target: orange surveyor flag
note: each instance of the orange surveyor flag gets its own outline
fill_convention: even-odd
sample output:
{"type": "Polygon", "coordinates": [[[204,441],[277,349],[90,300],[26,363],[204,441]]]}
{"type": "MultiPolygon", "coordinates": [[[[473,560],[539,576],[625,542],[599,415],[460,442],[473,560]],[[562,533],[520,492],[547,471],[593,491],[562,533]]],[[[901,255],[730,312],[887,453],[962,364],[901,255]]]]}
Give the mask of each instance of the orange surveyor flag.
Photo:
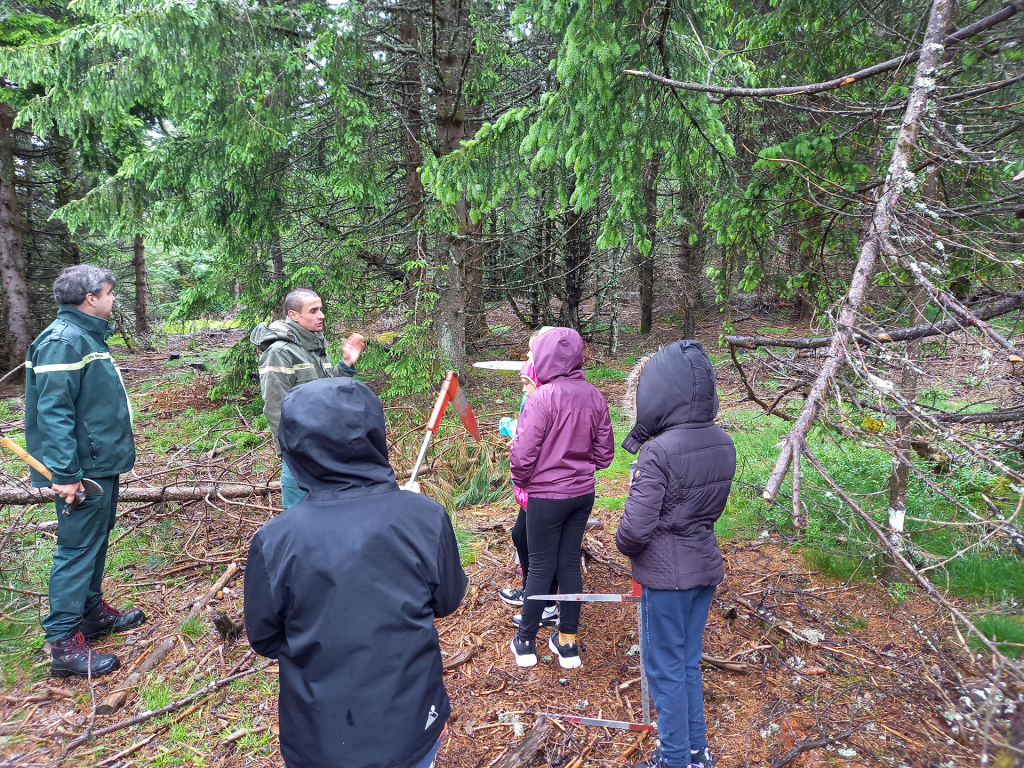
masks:
{"type": "Polygon", "coordinates": [[[422,466],[428,448],[439,427],[448,403],[452,404],[466,428],[479,442],[481,438],[475,417],[468,401],[459,384],[456,372],[450,371],[445,378],[426,427],[427,432],[425,436],[411,474],[409,483],[414,482],[422,466]]]}

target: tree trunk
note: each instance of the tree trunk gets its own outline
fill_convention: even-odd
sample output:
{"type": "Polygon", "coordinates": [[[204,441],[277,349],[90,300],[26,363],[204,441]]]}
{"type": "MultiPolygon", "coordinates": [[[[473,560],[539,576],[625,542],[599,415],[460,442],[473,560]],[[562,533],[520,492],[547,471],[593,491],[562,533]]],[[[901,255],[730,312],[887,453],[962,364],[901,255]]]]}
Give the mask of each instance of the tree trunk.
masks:
{"type": "Polygon", "coordinates": [[[282,281],[284,278],[284,272],[285,266],[279,231],[275,231],[270,240],[269,244],[272,260],[272,267],[271,278],[275,281],[282,281]]]}
{"type": "MultiPolygon", "coordinates": [[[[565,236],[564,259],[564,289],[562,293],[562,303],[560,313],[560,324],[581,331],[580,312],[587,267],[590,257],[591,245],[589,237],[589,212],[578,213],[570,206],[563,214],[565,236]]],[[[575,184],[573,177],[568,197],[571,199],[575,184]]]]}
{"type": "MultiPolygon", "coordinates": [[[[907,459],[910,454],[913,435],[913,424],[910,416],[899,416],[897,420],[897,452],[893,458],[893,465],[889,480],[888,532],[892,546],[901,552],[905,546],[904,529],[906,513],[906,504],[911,469],[907,459]]],[[[917,398],[918,370],[924,342],[923,338],[909,340],[906,345],[906,357],[901,374],[900,393],[906,402],[912,402],[917,398]]],[[[925,324],[927,320],[925,312],[928,302],[928,293],[924,287],[915,284],[912,289],[908,325],[912,327],[925,324]]],[[[925,205],[932,209],[939,201],[939,164],[933,164],[927,168],[922,189],[922,198],[925,205]]],[[[886,552],[883,561],[882,582],[888,584],[895,583],[901,580],[902,571],[896,558],[890,552],[886,552]]],[[[957,0],[947,0],[950,4],[944,34],[951,34],[956,23],[957,11],[957,0]]],[[[928,151],[934,156],[938,149],[933,142],[928,151]]],[[[933,232],[938,228],[933,220],[930,227],[933,232]]]]}
{"type": "MultiPolygon", "coordinates": [[[[465,232],[466,242],[463,285],[466,298],[466,333],[467,341],[473,341],[481,338],[487,329],[485,313],[485,303],[483,235],[483,218],[474,223],[470,215],[470,206],[464,198],[458,209],[460,226],[465,232]]],[[[477,105],[467,104],[465,108],[467,118],[464,130],[466,139],[474,137],[480,123],[480,110],[477,105]]]]}
{"type": "Polygon", "coordinates": [[[696,339],[696,319],[700,301],[698,289],[699,271],[699,254],[695,254],[690,241],[691,233],[699,230],[699,218],[691,210],[687,196],[681,189],[678,204],[678,215],[681,223],[679,233],[679,268],[682,282],[678,312],[681,318],[681,339],[696,339]]]}
{"type": "Polygon", "coordinates": [[[641,283],[640,302],[641,306],[640,333],[646,334],[651,332],[653,324],[654,282],[656,246],[657,202],[657,184],[660,166],[660,157],[656,156],[644,163],[642,175],[642,192],[645,209],[644,220],[645,237],[650,241],[650,248],[646,256],[640,253],[639,260],[641,283]]]}
{"type": "MultiPolygon", "coordinates": [[[[462,141],[471,137],[475,127],[473,121],[466,119],[465,94],[463,79],[468,67],[471,37],[464,27],[468,22],[468,8],[450,1],[439,5],[433,17],[438,52],[437,67],[440,75],[436,100],[435,120],[438,154],[444,156],[458,149],[462,141]]],[[[464,195],[456,206],[457,231],[448,233],[443,254],[439,254],[439,267],[437,288],[438,300],[435,320],[436,336],[439,348],[456,370],[461,371],[465,366],[466,318],[465,273],[471,237],[478,236],[478,225],[473,224],[469,216],[470,206],[464,195]]]]}
{"type": "MultiPolygon", "coordinates": [[[[65,206],[74,199],[75,181],[74,155],[69,146],[67,150],[60,152],[57,156],[57,162],[61,177],[61,181],[57,183],[55,190],[55,201],[58,208],[65,206]]],[[[66,233],[66,238],[62,248],[63,261],[65,265],[75,265],[81,263],[81,252],[80,248],[73,238],[73,233],[68,229],[66,233]]]]}
{"type": "Polygon", "coordinates": [[[875,263],[889,234],[896,207],[912,174],[908,168],[925,111],[935,92],[937,71],[944,48],[942,44],[952,5],[951,0],[933,0],[915,78],[907,100],[907,105],[882,189],[874,208],[866,236],[861,240],[859,257],[850,284],[845,302],[840,312],[830,346],[799,417],[782,443],[781,451],[766,483],[762,498],[773,502],[795,455],[804,451],[806,437],[819,412],[830,381],[846,360],[848,343],[858,322],[858,315],[873,274],[875,263]]]}
{"type": "Polygon", "coordinates": [[[609,327],[608,350],[610,356],[614,356],[618,352],[619,333],[618,310],[619,306],[620,268],[622,257],[622,249],[616,248],[612,254],[611,271],[609,282],[609,327]]]}
{"type": "MultiPolygon", "coordinates": [[[[426,235],[423,228],[424,198],[424,188],[421,177],[423,154],[421,142],[423,121],[422,112],[420,65],[417,56],[406,52],[401,71],[402,115],[405,150],[404,165],[407,201],[407,261],[424,265],[426,257],[426,235]]],[[[411,0],[405,0],[399,17],[399,37],[403,47],[409,49],[416,48],[419,39],[415,10],[403,6],[412,6],[411,0]]],[[[409,271],[409,281],[412,286],[424,278],[424,266],[417,266],[409,271]]]]}
{"type": "Polygon", "coordinates": [[[150,330],[148,316],[148,276],[143,235],[137,234],[134,239],[133,248],[133,265],[135,273],[135,307],[136,333],[140,335],[148,334],[150,330]]]}
{"type": "Polygon", "coordinates": [[[13,124],[16,114],[14,108],[5,102],[0,102],[0,282],[2,286],[5,318],[7,363],[10,368],[25,360],[32,339],[29,297],[22,244],[22,223],[15,185],[14,147],[13,124]]]}
{"type": "Polygon", "coordinates": [[[544,309],[542,302],[547,303],[546,276],[547,242],[550,236],[549,231],[550,222],[545,212],[546,193],[542,191],[540,197],[538,207],[538,221],[536,235],[535,257],[526,261],[531,267],[529,274],[530,283],[528,287],[530,300],[530,312],[531,328],[536,329],[541,326],[544,318],[544,309]]]}

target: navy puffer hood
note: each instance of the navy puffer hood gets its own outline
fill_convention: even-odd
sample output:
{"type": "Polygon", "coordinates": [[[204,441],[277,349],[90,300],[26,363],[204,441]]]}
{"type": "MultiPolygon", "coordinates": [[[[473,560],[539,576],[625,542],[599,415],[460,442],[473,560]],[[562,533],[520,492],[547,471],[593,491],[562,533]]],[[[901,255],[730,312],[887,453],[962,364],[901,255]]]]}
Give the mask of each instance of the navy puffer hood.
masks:
{"type": "Polygon", "coordinates": [[[719,403],[713,366],[700,341],[681,340],[662,349],[645,361],[641,361],[635,389],[635,425],[622,443],[622,447],[634,455],[647,440],[671,427],[685,425],[704,426],[712,422],[718,413],[719,403]]]}
{"type": "Polygon", "coordinates": [[[386,492],[397,488],[395,475],[388,459],[385,421],[381,402],[366,385],[352,378],[324,378],[292,388],[283,398],[279,431],[279,438],[285,460],[300,488],[309,491],[311,497],[347,491],[386,492]]]}

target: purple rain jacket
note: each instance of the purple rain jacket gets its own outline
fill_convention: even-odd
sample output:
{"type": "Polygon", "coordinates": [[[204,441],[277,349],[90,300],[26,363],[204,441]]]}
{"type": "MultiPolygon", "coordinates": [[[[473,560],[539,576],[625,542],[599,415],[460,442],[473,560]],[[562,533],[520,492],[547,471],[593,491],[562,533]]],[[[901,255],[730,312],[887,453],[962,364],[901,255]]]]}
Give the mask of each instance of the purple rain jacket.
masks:
{"type": "Polygon", "coordinates": [[[519,418],[518,428],[511,447],[510,465],[513,483],[532,496],[556,499],[573,498],[591,493],[595,486],[594,471],[610,466],[614,455],[614,439],[607,402],[602,394],[585,380],[582,370],[585,346],[578,332],[568,328],[557,328],[534,340],[534,365],[540,386],[527,400],[519,418]]]}
{"type": "Polygon", "coordinates": [[[617,549],[631,558],[633,578],[646,588],[660,590],[683,590],[716,585],[724,580],[723,560],[714,534],[714,525],[725,508],[736,468],[736,451],[730,435],[713,422],[719,406],[713,367],[700,342],[687,340],[671,344],[637,366],[641,368],[635,391],[635,426],[621,446],[632,454],[640,450],[635,474],[616,536],[617,549]]]}

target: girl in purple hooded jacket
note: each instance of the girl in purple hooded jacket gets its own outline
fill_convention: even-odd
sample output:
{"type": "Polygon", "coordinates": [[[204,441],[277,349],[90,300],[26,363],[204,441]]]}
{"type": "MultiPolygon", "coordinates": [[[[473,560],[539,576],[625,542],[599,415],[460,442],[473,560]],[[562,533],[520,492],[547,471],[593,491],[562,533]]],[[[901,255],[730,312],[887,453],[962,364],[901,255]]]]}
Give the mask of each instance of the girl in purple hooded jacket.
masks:
{"type": "MultiPolygon", "coordinates": [[[[577,331],[568,328],[556,328],[534,341],[534,363],[539,387],[526,401],[511,448],[510,464],[513,482],[528,494],[526,521],[530,565],[524,597],[549,593],[556,573],[560,590],[566,593],[581,592],[580,554],[584,532],[594,502],[595,470],[609,466],[614,456],[614,439],[607,403],[599,391],[585,380],[583,373],[584,343],[577,331]]],[[[562,607],[558,630],[547,643],[564,669],[582,666],[576,640],[581,604],[569,602],[562,607]]],[[[521,626],[509,645],[519,667],[529,667],[537,664],[535,640],[544,606],[542,601],[524,599],[521,626]]]]}
{"type": "Polygon", "coordinates": [[[634,416],[635,425],[621,445],[627,452],[639,454],[616,540],[617,548],[631,559],[633,578],[642,585],[643,662],[658,715],[658,731],[662,749],[654,755],[648,768],[711,768],[714,764],[707,743],[700,664],[703,633],[716,586],[724,580],[723,559],[715,538],[714,525],[725,508],[737,464],[733,440],[714,421],[719,406],[713,366],[699,341],[686,340],[674,343],[638,362],[628,381],[624,408],[634,416]]]}

